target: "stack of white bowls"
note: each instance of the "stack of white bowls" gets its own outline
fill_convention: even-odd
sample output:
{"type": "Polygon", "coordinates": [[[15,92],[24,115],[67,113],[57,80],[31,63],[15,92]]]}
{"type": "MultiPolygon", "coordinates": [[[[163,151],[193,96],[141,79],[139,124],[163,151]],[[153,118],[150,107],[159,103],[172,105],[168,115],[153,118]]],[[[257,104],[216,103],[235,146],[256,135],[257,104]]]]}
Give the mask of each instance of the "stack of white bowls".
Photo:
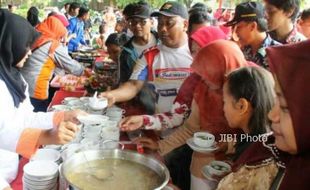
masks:
{"type": "Polygon", "coordinates": [[[109,120],[115,121],[119,122],[123,117],[123,114],[125,114],[125,110],[115,106],[108,108],[106,112],[106,116],[110,117],[109,118],[109,120]]]}
{"type": "Polygon", "coordinates": [[[58,166],[55,162],[51,161],[40,160],[36,160],[28,163],[24,166],[23,185],[23,190],[57,190],[58,172],[58,166]]]}

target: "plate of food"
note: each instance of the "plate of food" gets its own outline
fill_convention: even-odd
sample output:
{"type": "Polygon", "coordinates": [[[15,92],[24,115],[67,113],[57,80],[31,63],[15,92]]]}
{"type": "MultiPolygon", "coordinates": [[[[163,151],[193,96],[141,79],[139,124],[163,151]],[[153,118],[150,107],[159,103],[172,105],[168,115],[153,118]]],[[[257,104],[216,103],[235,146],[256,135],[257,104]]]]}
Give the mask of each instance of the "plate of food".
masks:
{"type": "Polygon", "coordinates": [[[62,88],[63,88],[68,91],[81,90],[85,89],[84,88],[84,86],[86,79],[86,77],[84,76],[80,76],[80,77],[69,74],[68,75],[62,76],[56,75],[52,81],[50,85],[53,87],[62,88]]]}

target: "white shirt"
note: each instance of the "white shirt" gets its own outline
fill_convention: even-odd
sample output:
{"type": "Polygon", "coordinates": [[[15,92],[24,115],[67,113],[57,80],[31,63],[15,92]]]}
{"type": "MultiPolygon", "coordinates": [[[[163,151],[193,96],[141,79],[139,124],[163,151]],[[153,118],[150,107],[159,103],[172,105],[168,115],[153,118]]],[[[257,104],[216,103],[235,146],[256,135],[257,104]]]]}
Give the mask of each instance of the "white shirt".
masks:
{"type": "Polygon", "coordinates": [[[4,81],[0,80],[0,133],[0,189],[9,186],[9,183],[15,179],[17,173],[18,165],[18,154],[14,153],[16,149],[17,144],[21,134],[25,128],[34,128],[49,129],[53,128],[53,112],[48,113],[44,113],[40,112],[36,113],[33,112],[33,107],[30,102],[28,94],[28,89],[25,90],[26,95],[26,99],[21,103],[17,109],[14,105],[13,99],[4,81]],[[12,151],[10,152],[4,150],[6,150],[12,151]]]}
{"type": "Polygon", "coordinates": [[[154,57],[152,68],[152,73],[148,73],[148,69],[147,62],[144,56],[136,63],[134,70],[130,78],[132,80],[140,80],[147,81],[153,86],[157,96],[156,105],[156,112],[159,113],[165,112],[170,110],[173,102],[178,92],[179,88],[182,84],[185,79],[189,76],[191,71],[190,66],[192,62],[192,58],[187,43],[184,44],[184,45],[178,48],[170,48],[161,44],[157,46],[160,52],[154,57]],[[150,76],[148,75],[152,75],[152,79],[150,82],[150,76]]]}
{"type": "Polygon", "coordinates": [[[134,42],[133,40],[132,43],[132,44],[136,51],[138,56],[140,56],[144,50],[146,50],[156,45],[156,39],[154,35],[152,34],[151,33],[151,38],[147,44],[142,46],[135,43],[134,42]]]}
{"type": "Polygon", "coordinates": [[[5,189],[3,188],[11,186],[8,184],[10,183],[16,178],[18,170],[18,164],[19,160],[18,158],[18,154],[4,150],[0,149],[0,190],[5,189]]]}

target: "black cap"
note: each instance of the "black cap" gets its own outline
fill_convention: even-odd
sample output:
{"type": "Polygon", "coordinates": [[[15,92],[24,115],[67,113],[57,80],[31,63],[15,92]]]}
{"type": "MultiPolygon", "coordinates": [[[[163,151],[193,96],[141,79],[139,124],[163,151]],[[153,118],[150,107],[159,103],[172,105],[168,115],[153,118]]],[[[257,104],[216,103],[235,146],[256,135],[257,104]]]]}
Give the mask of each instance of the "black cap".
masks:
{"type": "Polygon", "coordinates": [[[235,9],[235,14],[233,19],[225,24],[225,26],[232,26],[242,21],[249,21],[260,18],[264,18],[264,9],[262,4],[258,2],[246,2],[244,3],[238,4],[235,9]]]}
{"type": "Polygon", "coordinates": [[[188,15],[187,8],[182,4],[177,2],[171,1],[172,2],[167,2],[161,7],[159,11],[155,12],[152,13],[151,16],[157,16],[161,15],[168,16],[179,16],[185,19],[188,19],[188,15]]]}
{"type": "Polygon", "coordinates": [[[128,18],[129,19],[135,17],[146,19],[146,18],[150,18],[151,16],[151,9],[149,5],[148,4],[134,3],[133,5],[132,3],[131,11],[129,11],[128,16],[127,14],[128,18]]]}

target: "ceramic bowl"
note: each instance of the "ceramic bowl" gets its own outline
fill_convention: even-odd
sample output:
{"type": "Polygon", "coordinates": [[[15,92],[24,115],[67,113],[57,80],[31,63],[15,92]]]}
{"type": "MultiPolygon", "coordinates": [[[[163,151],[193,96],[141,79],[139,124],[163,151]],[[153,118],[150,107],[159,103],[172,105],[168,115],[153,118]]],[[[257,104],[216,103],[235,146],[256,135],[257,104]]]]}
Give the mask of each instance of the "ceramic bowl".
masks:
{"type": "Polygon", "coordinates": [[[211,147],[214,144],[215,140],[215,136],[210,133],[206,132],[196,132],[194,135],[193,141],[197,146],[207,148],[207,147],[211,147]]]}

